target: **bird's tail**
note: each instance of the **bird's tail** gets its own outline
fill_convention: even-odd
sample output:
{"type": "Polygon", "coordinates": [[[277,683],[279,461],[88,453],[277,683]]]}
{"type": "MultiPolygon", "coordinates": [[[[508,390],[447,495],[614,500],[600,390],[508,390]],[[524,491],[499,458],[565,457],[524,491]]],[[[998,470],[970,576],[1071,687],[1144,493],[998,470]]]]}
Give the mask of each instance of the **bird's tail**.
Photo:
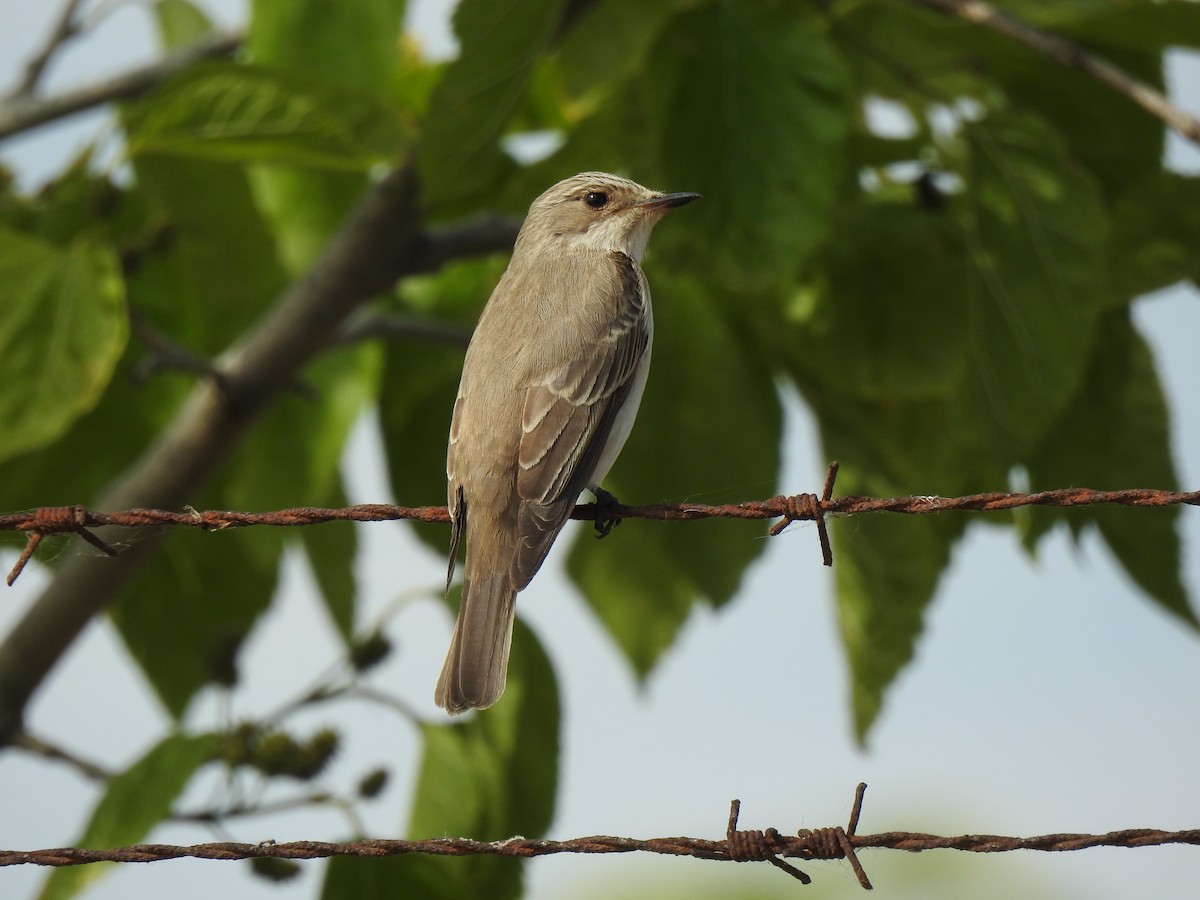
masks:
{"type": "Polygon", "coordinates": [[[452,715],[470,708],[486,709],[498,700],[505,689],[515,610],[514,602],[516,592],[507,575],[483,574],[472,576],[470,563],[463,584],[461,604],[448,654],[434,695],[437,704],[452,715]]]}

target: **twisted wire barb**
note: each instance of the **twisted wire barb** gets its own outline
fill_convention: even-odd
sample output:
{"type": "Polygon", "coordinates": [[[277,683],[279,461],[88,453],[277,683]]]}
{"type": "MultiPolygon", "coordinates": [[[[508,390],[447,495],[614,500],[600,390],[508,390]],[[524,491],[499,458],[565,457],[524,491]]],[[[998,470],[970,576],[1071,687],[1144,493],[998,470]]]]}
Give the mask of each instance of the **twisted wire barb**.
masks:
{"type": "MultiPolygon", "coordinates": [[[[1101,504],[1134,507],[1163,507],[1177,505],[1200,505],[1200,491],[1185,492],[1150,489],[1097,490],[1079,487],[1028,493],[990,492],[957,497],[913,496],[886,498],[854,496],[832,497],[838,462],[831,462],[821,496],[807,493],[729,504],[660,504],[629,506],[618,503],[577,505],[572,514],[573,519],[594,521],[598,516],[673,521],[689,521],[714,518],[750,520],[779,519],[769,532],[776,536],[793,521],[816,521],[824,564],[832,565],[832,555],[824,518],[879,512],[926,514],[950,511],[995,511],[1027,506],[1066,508],[1101,504]]],[[[336,509],[304,507],[257,513],[221,510],[199,511],[189,507],[182,512],[141,508],[99,513],[83,506],[51,507],[0,515],[0,531],[25,531],[29,542],[6,579],[12,585],[45,535],[76,533],[107,554],[116,556],[117,551],[88,530],[95,527],[110,526],[133,528],[156,526],[192,527],[212,531],[254,526],[298,527],[339,521],[368,522],[403,520],[439,523],[450,521],[445,506],[404,507],[386,504],[363,504],[336,509]]]]}
{"type": "Polygon", "coordinates": [[[148,862],[182,858],[236,860],[259,858],[312,859],[340,856],[383,857],[417,853],[441,856],[489,855],[524,858],[564,853],[601,854],[639,852],[738,862],[767,861],[807,885],[812,879],[785,859],[817,860],[848,859],[864,889],[873,889],[855,853],[867,849],[889,849],[913,852],[944,849],[981,853],[1019,851],[1066,852],[1101,846],[1130,848],[1171,844],[1200,845],[1200,830],[1168,831],[1153,829],[1130,829],[1102,834],[1061,833],[1022,838],[996,835],[941,836],[914,832],[889,832],[859,836],[856,831],[866,785],[859,784],[848,827],[802,829],[790,836],[774,829],[747,831],[736,828],[741,801],[733,800],[724,841],[679,837],[643,839],[598,835],[558,841],[516,837],[498,841],[482,841],[465,838],[438,838],[426,840],[390,840],[368,839],[346,842],[303,841],[246,843],[218,842],[190,845],[142,844],[108,849],[62,848],[27,851],[0,851],[0,866],[31,865],[58,867],[102,862],[148,862]]]}

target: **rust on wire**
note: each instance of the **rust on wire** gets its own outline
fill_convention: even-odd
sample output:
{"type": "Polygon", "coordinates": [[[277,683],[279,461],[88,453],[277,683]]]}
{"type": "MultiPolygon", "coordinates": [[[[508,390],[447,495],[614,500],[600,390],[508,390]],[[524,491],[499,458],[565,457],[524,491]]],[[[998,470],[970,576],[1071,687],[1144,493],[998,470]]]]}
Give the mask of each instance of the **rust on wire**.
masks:
{"type": "MultiPolygon", "coordinates": [[[[1141,507],[1200,505],[1200,491],[1183,492],[1148,489],[1102,490],[1071,488],[1030,493],[991,492],[958,497],[912,496],[889,498],[832,496],[838,467],[836,462],[830,464],[821,498],[805,493],[725,505],[675,504],[628,506],[617,503],[605,506],[604,514],[620,518],[638,518],[662,521],[688,521],[713,518],[752,520],[779,519],[770,532],[777,535],[793,521],[816,521],[825,566],[833,563],[825,519],[829,517],[881,512],[915,515],[954,511],[997,511],[1032,505],[1062,508],[1101,504],[1141,507]]],[[[94,512],[82,506],[56,507],[0,515],[0,531],[26,531],[30,540],[7,580],[11,586],[45,534],[77,533],[105,553],[115,556],[117,552],[87,529],[104,526],[133,527],[162,526],[193,527],[214,531],[253,526],[297,527],[339,521],[364,522],[407,520],[444,524],[450,521],[445,506],[404,507],[385,504],[364,504],[337,509],[305,507],[258,513],[234,511],[198,511],[189,507],[182,512],[153,509],[132,509],[114,512],[94,512]]],[[[596,504],[581,504],[571,513],[574,519],[596,521],[596,504]]]]}
{"type": "Polygon", "coordinates": [[[785,852],[788,848],[788,839],[783,837],[775,828],[769,828],[765,831],[749,830],[738,830],[737,826],[740,813],[740,800],[734,799],[731,803],[731,808],[726,831],[726,845],[729,858],[736,862],[767,861],[806,885],[811,883],[811,877],[804,872],[782,859],[778,854],[785,852]]]}
{"type": "Polygon", "coordinates": [[[762,831],[743,831],[736,828],[741,802],[733,800],[724,840],[677,837],[638,839],[610,836],[592,836],[559,841],[519,838],[484,842],[467,838],[438,838],[426,840],[360,840],[343,843],[311,841],[245,843],[219,842],[191,845],[142,844],[108,849],[62,848],[26,851],[0,850],[0,866],[31,865],[58,867],[103,862],[148,862],[182,858],[233,860],[260,858],[311,859],[334,857],[389,857],[416,853],[443,856],[493,855],[523,858],[564,853],[599,854],[640,852],[736,862],[767,861],[807,885],[812,878],[787,862],[787,858],[807,860],[847,859],[864,890],[872,887],[856,855],[864,849],[889,849],[913,852],[944,849],[981,853],[1020,851],[1066,852],[1101,846],[1130,848],[1174,844],[1200,846],[1200,829],[1181,831],[1134,829],[1098,834],[1050,834],[1024,838],[974,834],[948,837],[914,832],[890,832],[868,835],[856,834],[866,785],[859,784],[848,826],[800,830],[790,836],[772,828],[762,831]]]}
{"type": "Polygon", "coordinates": [[[8,586],[12,586],[23,570],[45,535],[63,533],[75,533],[109,556],[117,556],[116,550],[87,529],[91,524],[88,520],[90,515],[84,507],[76,505],[63,507],[42,507],[22,516],[21,527],[6,530],[24,530],[28,536],[26,545],[6,579],[8,586]]]}
{"type": "Polygon", "coordinates": [[[832,550],[825,518],[825,512],[832,498],[836,478],[840,464],[835,460],[830,462],[828,468],[821,498],[817,498],[815,494],[804,494],[775,498],[784,505],[785,510],[781,519],[773,525],[769,531],[771,537],[777,536],[794,521],[807,520],[816,522],[824,567],[831,567],[833,563],[832,550]]]}

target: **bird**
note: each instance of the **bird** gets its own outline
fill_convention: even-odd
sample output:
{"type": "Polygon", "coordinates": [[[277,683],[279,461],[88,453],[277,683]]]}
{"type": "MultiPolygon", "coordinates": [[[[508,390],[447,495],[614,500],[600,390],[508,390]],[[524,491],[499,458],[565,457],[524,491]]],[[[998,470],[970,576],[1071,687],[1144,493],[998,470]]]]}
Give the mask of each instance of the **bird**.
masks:
{"type": "Polygon", "coordinates": [[[465,540],[466,554],[460,606],[447,656],[435,692],[435,702],[450,714],[489,707],[502,696],[506,683],[517,593],[529,585],[585,488],[602,503],[614,499],[600,486],[630,434],[648,376],[653,335],[651,296],[641,263],[651,231],[665,213],[701,197],[693,192],[662,193],[610,173],[584,172],[558,182],[535,199],[518,234],[509,263],[482,312],[467,349],[452,414],[447,453],[448,505],[452,528],[446,593],[452,584],[459,545],[465,540]]]}

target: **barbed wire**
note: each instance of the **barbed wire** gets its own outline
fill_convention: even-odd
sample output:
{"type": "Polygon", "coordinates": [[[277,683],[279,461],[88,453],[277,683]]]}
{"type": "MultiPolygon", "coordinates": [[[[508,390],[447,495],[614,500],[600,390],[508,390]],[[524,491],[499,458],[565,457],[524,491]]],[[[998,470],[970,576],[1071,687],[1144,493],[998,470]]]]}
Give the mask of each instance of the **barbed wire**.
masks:
{"type": "MultiPolygon", "coordinates": [[[[618,503],[589,503],[576,506],[571,517],[578,520],[637,518],[664,521],[688,521],[716,518],[750,520],[779,519],[769,531],[774,537],[795,521],[816,521],[824,565],[832,566],[832,554],[825,523],[826,517],[881,512],[915,515],[954,511],[997,511],[1029,506],[1064,508],[1098,505],[1157,508],[1178,505],[1200,506],[1200,491],[1185,492],[1140,488],[1105,491],[1080,487],[1028,493],[990,492],[954,497],[916,495],[888,498],[856,496],[832,497],[839,463],[830,462],[821,496],[806,493],[728,504],[660,504],[629,506],[618,503]]],[[[109,526],[136,528],[156,526],[191,527],[212,531],[255,526],[296,527],[342,521],[367,522],[406,520],[435,523],[449,523],[447,508],[440,506],[405,507],[387,504],[362,504],[341,508],[300,507],[259,513],[223,510],[200,511],[187,506],[183,512],[138,508],[112,512],[91,511],[84,506],[45,507],[0,515],[0,531],[27,532],[28,543],[6,579],[11,587],[44,537],[55,534],[76,534],[106,554],[116,556],[119,552],[88,529],[109,526]]]]}
{"type": "Polygon", "coordinates": [[[1099,847],[1131,848],[1172,844],[1200,845],[1200,829],[1169,831],[1154,829],[1129,829],[1101,834],[1061,833],[1024,837],[978,834],[942,836],[918,832],[887,832],[864,835],[856,834],[866,785],[859,783],[848,825],[802,830],[786,835],[771,827],[763,831],[737,829],[741,801],[732,800],[724,840],[678,837],[643,839],[598,835],[565,840],[528,839],[521,837],[492,841],[448,837],[423,840],[366,839],[346,842],[305,841],[245,843],[217,842],[189,845],[143,844],[106,849],[62,848],[27,851],[0,851],[0,867],[22,865],[61,867],[103,862],[134,863],[186,858],[213,860],[236,860],[269,858],[297,860],[336,857],[387,857],[414,854],[457,857],[483,855],[525,858],[565,853],[605,854],[637,852],[739,862],[768,862],[805,884],[811,883],[811,877],[786,860],[793,859],[813,861],[847,859],[864,890],[873,888],[856,854],[863,849],[888,849],[915,852],[944,849],[981,853],[1020,851],[1063,852],[1099,847]]]}

